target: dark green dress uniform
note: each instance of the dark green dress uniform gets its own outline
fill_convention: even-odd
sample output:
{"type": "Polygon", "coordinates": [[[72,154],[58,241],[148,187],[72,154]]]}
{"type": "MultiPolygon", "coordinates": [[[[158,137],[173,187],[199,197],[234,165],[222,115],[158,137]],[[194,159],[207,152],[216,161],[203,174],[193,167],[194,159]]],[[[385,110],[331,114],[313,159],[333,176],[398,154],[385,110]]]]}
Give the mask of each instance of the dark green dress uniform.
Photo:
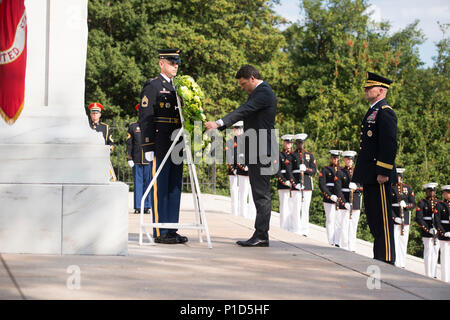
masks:
{"type": "MultiPolygon", "coordinates": [[[[397,182],[397,176],[395,164],[395,159],[397,151],[397,117],[393,110],[383,98],[368,110],[361,124],[361,131],[360,150],[357,159],[352,181],[363,185],[364,206],[370,230],[374,238],[374,258],[391,264],[395,264],[395,249],[390,192],[391,184],[397,182]],[[381,185],[377,181],[377,175],[389,176],[389,180],[381,185]]],[[[379,86],[388,88],[392,81],[369,72],[369,78],[364,88],[379,86]]]]}
{"type": "MultiPolygon", "coordinates": [[[[153,151],[155,156],[152,162],[152,177],[154,176],[171,146],[177,130],[181,128],[181,123],[177,103],[176,92],[171,82],[167,81],[161,73],[158,77],[146,81],[140,95],[141,102],[139,108],[139,123],[142,133],[142,147],[145,153],[153,151]]],[[[182,140],[180,139],[171,154],[167,159],[150,193],[152,203],[153,217],[154,223],[178,223],[182,183],[183,165],[182,161],[183,155],[183,149],[182,140]]],[[[188,240],[178,241],[181,237],[176,233],[177,229],[169,229],[155,228],[154,234],[156,242],[169,243],[181,243],[188,240]]],[[[171,59],[178,63],[180,50],[158,50],[160,58],[171,59]]]]}

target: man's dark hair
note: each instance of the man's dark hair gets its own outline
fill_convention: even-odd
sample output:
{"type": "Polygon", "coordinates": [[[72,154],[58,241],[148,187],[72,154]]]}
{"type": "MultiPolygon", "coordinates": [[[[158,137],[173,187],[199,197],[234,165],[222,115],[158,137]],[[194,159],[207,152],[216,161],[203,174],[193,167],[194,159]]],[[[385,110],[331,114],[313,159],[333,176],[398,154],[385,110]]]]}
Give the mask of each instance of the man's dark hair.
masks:
{"type": "Polygon", "coordinates": [[[261,80],[261,76],[259,72],[256,68],[251,65],[245,64],[247,65],[243,65],[237,72],[235,78],[238,79],[242,78],[246,79],[250,79],[252,75],[255,79],[261,80]]]}

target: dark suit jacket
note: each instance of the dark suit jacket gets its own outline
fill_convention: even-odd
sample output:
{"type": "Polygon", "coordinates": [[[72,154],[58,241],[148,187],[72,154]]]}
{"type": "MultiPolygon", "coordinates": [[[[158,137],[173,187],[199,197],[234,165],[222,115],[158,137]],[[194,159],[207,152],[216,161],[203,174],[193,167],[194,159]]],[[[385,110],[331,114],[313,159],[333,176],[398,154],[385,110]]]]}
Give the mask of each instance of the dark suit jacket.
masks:
{"type": "Polygon", "coordinates": [[[360,151],[358,155],[352,181],[363,184],[377,184],[377,175],[380,174],[389,177],[389,183],[397,183],[397,176],[395,164],[395,160],[397,149],[397,120],[396,115],[392,108],[388,106],[385,100],[381,100],[366,113],[361,126],[361,136],[360,151]]]}
{"type": "Polygon", "coordinates": [[[271,150],[276,152],[272,155],[278,157],[278,146],[274,130],[274,126],[277,103],[276,97],[270,86],[267,82],[263,81],[249,96],[248,100],[239,107],[221,119],[225,122],[223,127],[219,128],[221,130],[231,126],[238,121],[244,120],[244,135],[246,135],[246,163],[250,164],[263,163],[267,163],[267,159],[262,159],[260,151],[261,146],[263,156],[268,158],[272,156],[271,150]],[[249,129],[254,129],[256,134],[256,141],[253,141],[249,133],[249,129]],[[259,134],[261,131],[266,134],[265,138],[259,134]],[[263,137],[265,141],[261,140],[263,137]],[[256,151],[256,154],[252,151],[256,151]]]}

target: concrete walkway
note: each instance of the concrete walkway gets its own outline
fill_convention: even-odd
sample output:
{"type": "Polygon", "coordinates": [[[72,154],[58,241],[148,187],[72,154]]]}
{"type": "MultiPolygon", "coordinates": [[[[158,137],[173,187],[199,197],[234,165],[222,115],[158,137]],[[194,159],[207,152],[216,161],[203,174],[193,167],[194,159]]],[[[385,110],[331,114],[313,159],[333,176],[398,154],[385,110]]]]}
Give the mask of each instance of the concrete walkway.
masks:
{"type": "MultiPolygon", "coordinates": [[[[203,195],[213,249],[208,249],[206,241],[199,243],[196,230],[179,230],[180,234],[187,235],[190,241],[183,245],[147,245],[140,247],[137,242],[139,229],[139,215],[129,214],[129,256],[68,256],[1,254],[0,273],[0,299],[164,299],[171,300],[192,299],[197,300],[272,299],[276,300],[309,299],[450,299],[450,285],[423,275],[376,261],[362,254],[353,253],[327,245],[323,228],[313,226],[308,238],[280,229],[277,214],[273,214],[270,233],[270,248],[243,248],[236,245],[235,241],[249,238],[253,231],[253,221],[231,215],[229,199],[221,196],[203,195]]],[[[182,203],[181,222],[195,222],[191,194],[183,194],[182,203]]],[[[358,242],[358,251],[372,251],[366,243],[358,242]]]]}

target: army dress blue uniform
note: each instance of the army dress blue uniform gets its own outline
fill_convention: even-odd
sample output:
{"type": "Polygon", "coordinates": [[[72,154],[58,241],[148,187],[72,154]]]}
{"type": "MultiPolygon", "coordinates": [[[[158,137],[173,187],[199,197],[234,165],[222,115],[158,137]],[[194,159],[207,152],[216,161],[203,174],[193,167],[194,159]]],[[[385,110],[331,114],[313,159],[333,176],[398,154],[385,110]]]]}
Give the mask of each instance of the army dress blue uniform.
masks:
{"type": "MultiPolygon", "coordinates": [[[[151,181],[151,165],[145,158],[141,140],[141,130],[139,124],[137,122],[129,124],[126,142],[126,157],[128,161],[132,160],[134,164],[132,168],[134,185],[134,208],[136,213],[140,211],[142,197],[151,181]]],[[[151,206],[150,195],[145,199],[144,206],[144,212],[147,212],[151,206]]]]}
{"type": "Polygon", "coordinates": [[[446,185],[441,188],[448,195],[443,201],[439,201],[437,207],[438,211],[434,218],[436,227],[437,227],[440,244],[440,248],[441,274],[441,280],[445,282],[450,282],[450,206],[450,199],[449,195],[450,191],[450,185],[446,185]]]}
{"type": "MultiPolygon", "coordinates": [[[[390,193],[391,184],[397,181],[395,162],[397,150],[397,120],[395,112],[387,103],[385,99],[379,99],[368,110],[362,121],[360,135],[361,135],[360,148],[352,180],[353,182],[363,184],[363,195],[365,212],[370,230],[374,238],[373,250],[375,259],[392,264],[395,264],[395,248],[390,193]],[[389,180],[382,184],[377,183],[377,175],[387,176],[389,180]]],[[[388,88],[393,81],[369,72],[369,77],[364,88],[369,90],[373,87],[381,87],[388,88]]]]}
{"type": "MultiPolygon", "coordinates": [[[[139,124],[142,134],[142,147],[145,153],[154,151],[154,158],[152,162],[152,177],[154,176],[171,146],[177,130],[181,128],[180,116],[177,107],[177,98],[175,89],[169,79],[168,80],[161,74],[157,77],[146,81],[141,92],[141,100],[139,108],[139,124]]],[[[156,180],[151,191],[151,203],[154,223],[178,223],[182,185],[183,163],[183,141],[180,139],[165,163],[156,180]]],[[[174,238],[178,240],[179,236],[176,229],[154,228],[155,242],[170,243],[181,243],[186,241],[168,241],[174,238]]],[[[173,57],[168,55],[160,55],[160,59],[173,57]]],[[[178,53],[173,55],[179,62],[178,53]]]]}

